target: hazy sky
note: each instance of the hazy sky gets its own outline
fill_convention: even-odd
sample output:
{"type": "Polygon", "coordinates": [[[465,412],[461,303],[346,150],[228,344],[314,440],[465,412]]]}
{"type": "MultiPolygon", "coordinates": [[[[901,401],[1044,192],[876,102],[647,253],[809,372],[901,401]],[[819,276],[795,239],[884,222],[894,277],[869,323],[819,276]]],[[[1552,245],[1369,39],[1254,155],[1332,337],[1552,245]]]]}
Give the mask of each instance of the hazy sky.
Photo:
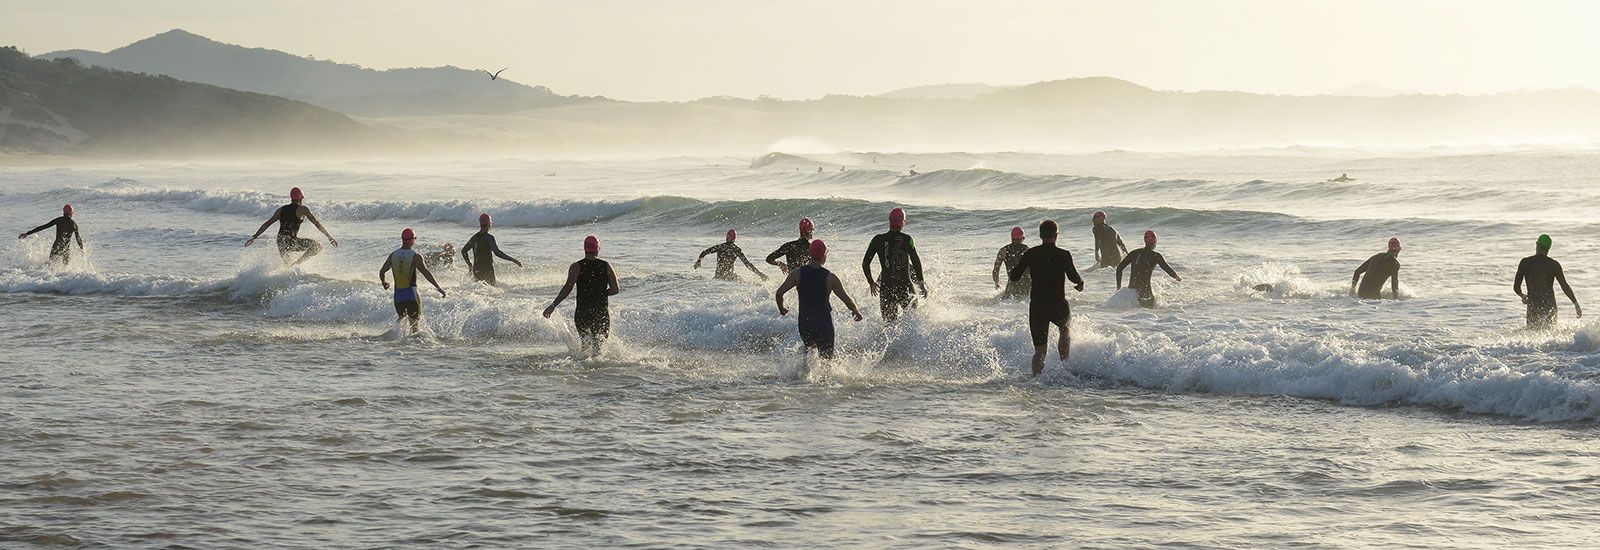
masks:
{"type": "Polygon", "coordinates": [[[1362,82],[1426,92],[1488,93],[1527,87],[1600,87],[1600,2],[1423,0],[1341,1],[1239,0],[1235,1],[885,0],[799,0],[787,2],[744,0],[481,0],[454,2],[423,0],[0,0],[0,41],[36,53],[73,47],[103,51],[176,27],[226,42],[379,67],[445,65],[510,69],[504,76],[564,93],[642,100],[679,100],[711,95],[813,97],[828,93],[870,94],[913,85],[953,82],[1016,84],[1078,76],[1115,76],[1160,89],[1231,89],[1279,93],[1324,93],[1362,82]]]}

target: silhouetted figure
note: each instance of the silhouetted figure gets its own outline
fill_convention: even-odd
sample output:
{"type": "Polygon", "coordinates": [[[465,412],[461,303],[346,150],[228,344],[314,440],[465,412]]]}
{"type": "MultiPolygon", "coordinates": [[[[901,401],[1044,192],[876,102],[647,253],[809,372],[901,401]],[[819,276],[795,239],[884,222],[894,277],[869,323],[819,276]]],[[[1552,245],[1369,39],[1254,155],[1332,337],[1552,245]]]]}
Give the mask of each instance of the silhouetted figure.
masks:
{"type": "Polygon", "coordinates": [[[461,250],[461,254],[465,263],[476,279],[492,286],[497,286],[497,281],[494,260],[496,256],[511,262],[521,268],[521,262],[500,251],[494,236],[490,232],[492,225],[492,217],[487,213],[482,213],[479,218],[480,222],[480,231],[476,233],[465,242],[461,250]]]}
{"type": "Polygon", "coordinates": [[[65,265],[69,264],[71,260],[70,245],[75,238],[79,249],[83,251],[84,247],[78,226],[72,218],[75,209],[69,204],[62,207],[63,215],[24,233],[19,234],[19,240],[24,239],[31,235],[53,227],[55,231],[55,237],[50,248],[50,260],[65,265]]]}
{"type": "Polygon", "coordinates": [[[1111,226],[1105,222],[1106,214],[1102,211],[1097,211],[1092,215],[1093,225],[1092,231],[1095,249],[1096,267],[1113,267],[1119,265],[1123,257],[1128,252],[1118,232],[1111,226]]]}
{"type": "MultiPolygon", "coordinates": [[[[1011,231],[1011,243],[999,249],[993,265],[992,276],[996,289],[1001,289],[1000,273],[1003,266],[1008,272],[1015,267],[1029,247],[1023,243],[1025,236],[1022,227],[1014,227],[1011,231]]],[[[1008,280],[1000,297],[1008,299],[1020,298],[1029,294],[1031,286],[1031,276],[1024,274],[1023,278],[1017,281],[1008,280]]]]}
{"type": "Polygon", "coordinates": [[[735,230],[731,229],[726,232],[726,242],[706,248],[699,256],[692,267],[698,270],[704,257],[711,254],[717,254],[717,266],[714,277],[718,279],[736,281],[741,280],[734,272],[734,264],[735,260],[741,261],[762,279],[766,280],[767,276],[754,266],[735,243],[737,236],[735,230]]]}
{"type": "Polygon", "coordinates": [[[1566,280],[1561,264],[1547,255],[1553,243],[1548,235],[1539,235],[1536,244],[1536,254],[1525,258],[1521,261],[1515,276],[1513,290],[1527,307],[1526,315],[1527,327],[1531,329],[1552,329],[1557,323],[1557,306],[1553,283],[1559,283],[1562,290],[1573,304],[1577,318],[1582,318],[1582,311],[1573,291],[1566,280]],[[1522,285],[1525,279],[1527,283],[1527,293],[1523,294],[1522,285]]]}
{"type": "Polygon", "coordinates": [[[1118,290],[1122,289],[1122,274],[1125,267],[1132,266],[1128,286],[1136,291],[1139,306],[1146,308],[1154,308],[1156,303],[1151,279],[1155,268],[1159,267],[1175,280],[1181,282],[1182,278],[1169,266],[1162,255],[1154,250],[1157,243],[1157,234],[1152,230],[1147,230],[1144,235],[1145,247],[1131,252],[1117,265],[1116,277],[1118,290]]]}
{"type": "Polygon", "coordinates": [[[1386,280],[1391,282],[1392,295],[1393,299],[1399,299],[1399,284],[1398,275],[1400,264],[1397,258],[1401,250],[1399,238],[1391,238],[1388,243],[1388,251],[1374,255],[1356,269],[1352,279],[1351,291],[1362,299],[1382,299],[1381,291],[1386,280]]]}
{"type": "Polygon", "coordinates": [[[889,215],[890,232],[877,235],[871,241],[863,258],[862,267],[872,294],[880,297],[880,310],[885,321],[895,321],[903,309],[914,307],[913,284],[917,287],[923,297],[927,297],[921,263],[913,239],[902,231],[906,220],[905,212],[900,208],[894,208],[889,215]],[[874,258],[878,259],[881,269],[880,278],[874,278],[871,265],[874,258]]]}
{"type": "Polygon", "coordinates": [[[780,315],[788,315],[784,302],[784,296],[790,289],[797,288],[799,297],[798,330],[804,347],[808,350],[815,350],[821,359],[830,359],[834,356],[835,334],[831,312],[830,293],[836,296],[848,307],[856,323],[863,319],[859,309],[845,291],[839,278],[823,267],[827,256],[827,247],[822,240],[813,240],[808,246],[809,263],[791,271],[775,293],[775,298],[780,315]]]}
{"type": "Polygon", "coordinates": [[[298,237],[298,232],[304,220],[308,220],[329,239],[331,246],[338,247],[337,242],[308,208],[303,205],[304,195],[300,188],[295,187],[290,190],[291,203],[280,207],[267,221],[262,224],[251,238],[246,241],[245,246],[249,246],[269,227],[274,223],[278,223],[277,245],[283,261],[289,263],[289,254],[296,252],[303,252],[301,256],[288,265],[292,268],[317,255],[322,249],[321,245],[314,240],[298,237]]]}
{"type": "Polygon", "coordinates": [[[1028,274],[1032,280],[1028,324],[1035,350],[1031,362],[1032,375],[1037,376],[1042,372],[1047,348],[1050,325],[1056,325],[1060,333],[1058,344],[1059,358],[1064,362],[1068,359],[1070,351],[1070,308],[1065,295],[1066,283],[1069,279],[1080,293],[1084,287],[1084,282],[1076,270],[1070,253],[1055,246],[1060,227],[1052,220],[1044,220],[1039,227],[1040,245],[1028,249],[1009,273],[1009,280],[1018,281],[1028,274]]]}
{"type": "Polygon", "coordinates": [[[421,273],[440,294],[441,298],[448,295],[437,283],[422,257],[413,250],[416,239],[414,231],[408,227],[401,232],[402,247],[392,252],[385,260],[378,273],[382,286],[386,291],[391,287],[385,275],[392,270],[395,275],[394,294],[393,298],[398,320],[409,319],[410,332],[414,334],[420,330],[421,302],[420,296],[417,292],[417,274],[421,273]]]}
{"type": "Polygon", "coordinates": [[[577,302],[574,312],[574,322],[579,335],[583,352],[590,357],[600,354],[602,344],[609,336],[610,321],[609,310],[609,297],[621,292],[617,277],[610,263],[599,259],[600,245],[598,238],[590,235],[584,241],[585,258],[570,265],[567,281],[552,304],[544,311],[543,316],[548,319],[573,290],[577,290],[577,302]]]}

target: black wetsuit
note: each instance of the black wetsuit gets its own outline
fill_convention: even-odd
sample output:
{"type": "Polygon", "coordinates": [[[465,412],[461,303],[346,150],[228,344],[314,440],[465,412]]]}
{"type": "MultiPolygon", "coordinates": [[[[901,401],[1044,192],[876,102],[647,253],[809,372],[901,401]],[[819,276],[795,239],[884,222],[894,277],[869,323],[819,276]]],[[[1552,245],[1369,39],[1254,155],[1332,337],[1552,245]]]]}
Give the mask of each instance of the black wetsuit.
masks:
{"type": "Polygon", "coordinates": [[[1018,281],[1025,275],[1031,275],[1032,285],[1030,294],[1029,325],[1033,342],[1037,348],[1048,344],[1049,325],[1053,324],[1065,331],[1070,318],[1070,308],[1066,299],[1066,282],[1069,280],[1078,286],[1084,282],[1076,270],[1070,253],[1052,243],[1044,243],[1027,250],[1014,267],[1009,270],[1009,280],[1018,281]]]}
{"type": "Polygon", "coordinates": [[[881,314],[885,320],[896,320],[902,309],[914,307],[914,293],[913,284],[920,284],[924,281],[921,263],[912,237],[898,230],[893,230],[876,236],[870,242],[862,263],[863,272],[871,278],[871,263],[874,257],[878,258],[881,271],[878,279],[881,314]]]}
{"type": "MultiPolygon", "coordinates": [[[[1030,248],[1024,243],[1012,243],[1001,248],[997,254],[996,260],[1004,265],[1008,273],[1017,265],[1021,258],[1030,248]]],[[[1031,284],[1031,275],[1026,274],[1019,280],[1013,281],[1008,278],[1007,283],[1001,294],[1002,298],[1019,298],[1029,295],[1031,284]]]]}
{"type": "Polygon", "coordinates": [[[1091,228],[1094,239],[1095,249],[1098,254],[1098,260],[1097,267],[1113,267],[1119,265],[1123,257],[1120,236],[1116,230],[1108,224],[1102,223],[1091,228]]]}
{"type": "Polygon", "coordinates": [[[1161,254],[1149,248],[1142,248],[1130,252],[1117,266],[1117,278],[1120,282],[1124,267],[1132,265],[1128,286],[1137,292],[1139,306],[1147,308],[1155,308],[1155,301],[1151,279],[1154,269],[1158,266],[1170,276],[1176,278],[1176,273],[1165,261],[1161,254]]]}
{"type": "Polygon", "coordinates": [[[1525,280],[1527,285],[1526,298],[1527,313],[1526,314],[1528,328],[1549,328],[1555,326],[1557,319],[1557,300],[1553,284],[1559,280],[1564,291],[1568,290],[1561,263],[1545,255],[1534,255],[1521,260],[1515,279],[1519,283],[1525,280]]]}
{"type": "Polygon", "coordinates": [[[54,227],[56,234],[51,246],[50,253],[51,259],[63,263],[70,263],[71,257],[71,242],[78,230],[77,224],[69,216],[60,216],[45,224],[29,231],[24,235],[30,235],[54,227]]]}
{"type": "Polygon", "coordinates": [[[611,275],[611,269],[608,262],[595,258],[587,258],[573,263],[579,270],[576,282],[576,305],[574,313],[574,321],[580,336],[586,344],[596,345],[608,337],[610,325],[608,304],[611,275]]]}
{"type": "Polygon", "coordinates": [[[756,269],[743,253],[741,248],[732,242],[726,242],[710,247],[701,253],[701,258],[711,254],[717,254],[717,265],[714,277],[718,279],[737,281],[741,279],[734,273],[734,262],[738,260],[742,261],[753,270],[756,269]]]}
{"type": "Polygon", "coordinates": [[[1362,299],[1380,299],[1385,282],[1392,278],[1395,297],[1398,298],[1398,273],[1400,266],[1398,259],[1391,253],[1385,252],[1374,255],[1355,270],[1355,275],[1359,277],[1365,274],[1360,280],[1357,296],[1362,299]]]}
{"type": "Polygon", "coordinates": [[[782,244],[778,249],[767,256],[766,260],[769,264],[781,257],[785,258],[785,265],[788,271],[792,271],[808,264],[810,260],[809,251],[810,240],[802,238],[782,244]]]}
{"type": "Polygon", "coordinates": [[[822,267],[806,265],[798,269],[798,281],[796,285],[798,297],[798,330],[804,346],[817,350],[819,357],[826,359],[833,357],[835,344],[835,332],[831,312],[829,279],[832,275],[830,271],[822,267]]]}
{"type": "Polygon", "coordinates": [[[301,205],[292,203],[279,208],[278,215],[279,229],[277,235],[277,245],[281,256],[286,256],[292,252],[307,252],[320,249],[320,245],[313,240],[297,237],[304,220],[298,215],[301,205]]]}
{"type": "Polygon", "coordinates": [[[470,265],[475,279],[491,285],[497,284],[494,266],[494,255],[509,261],[515,261],[513,258],[503,253],[498,247],[494,236],[486,231],[480,230],[466,241],[461,248],[461,255],[470,265]]]}

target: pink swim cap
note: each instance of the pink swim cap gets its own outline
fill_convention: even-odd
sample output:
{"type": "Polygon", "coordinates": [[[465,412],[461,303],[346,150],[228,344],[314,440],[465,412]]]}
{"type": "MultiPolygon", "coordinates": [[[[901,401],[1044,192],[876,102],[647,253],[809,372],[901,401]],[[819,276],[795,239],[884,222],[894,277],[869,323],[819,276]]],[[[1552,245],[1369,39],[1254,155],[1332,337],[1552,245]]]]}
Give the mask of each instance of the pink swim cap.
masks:
{"type": "Polygon", "coordinates": [[[74,208],[69,204],[63,206],[63,215],[67,216],[71,216],[74,212],[74,208]]]}
{"type": "Polygon", "coordinates": [[[729,229],[726,234],[726,241],[731,242],[735,241],[737,237],[736,231],[733,229],[729,229]]]}
{"type": "Polygon", "coordinates": [[[412,241],[416,240],[415,232],[410,228],[405,228],[401,233],[401,237],[402,241],[412,241]]]}
{"type": "Polygon", "coordinates": [[[301,200],[304,198],[304,194],[299,187],[295,187],[290,190],[289,197],[293,200],[301,200]]]}
{"type": "Polygon", "coordinates": [[[598,253],[600,249],[600,244],[599,239],[595,236],[591,235],[586,237],[583,244],[583,248],[586,253],[598,253]]]}
{"type": "Polygon", "coordinates": [[[1106,218],[1106,214],[1102,211],[1096,211],[1091,217],[1095,220],[1102,220],[1106,218]]]}
{"type": "Polygon", "coordinates": [[[1011,228],[1011,238],[1015,240],[1016,239],[1025,239],[1025,232],[1020,226],[1011,228]]]}
{"type": "Polygon", "coordinates": [[[1157,242],[1157,234],[1152,230],[1147,230],[1144,234],[1143,238],[1146,246],[1154,246],[1157,242]]]}
{"type": "Polygon", "coordinates": [[[812,259],[825,259],[827,255],[827,247],[823,240],[812,240],[809,246],[809,254],[812,259]]]}
{"type": "Polygon", "coordinates": [[[1389,251],[1393,252],[1401,250],[1401,241],[1397,238],[1391,238],[1388,242],[1388,247],[1389,251]]]}
{"type": "Polygon", "coordinates": [[[481,213],[479,219],[480,225],[487,224],[491,222],[492,218],[489,213],[481,213]]]}
{"type": "Polygon", "coordinates": [[[799,231],[807,233],[814,231],[814,225],[812,220],[807,217],[803,217],[799,222],[799,231]]]}
{"type": "Polygon", "coordinates": [[[904,227],[906,215],[904,210],[900,208],[894,208],[889,214],[889,223],[891,227],[904,227]]]}

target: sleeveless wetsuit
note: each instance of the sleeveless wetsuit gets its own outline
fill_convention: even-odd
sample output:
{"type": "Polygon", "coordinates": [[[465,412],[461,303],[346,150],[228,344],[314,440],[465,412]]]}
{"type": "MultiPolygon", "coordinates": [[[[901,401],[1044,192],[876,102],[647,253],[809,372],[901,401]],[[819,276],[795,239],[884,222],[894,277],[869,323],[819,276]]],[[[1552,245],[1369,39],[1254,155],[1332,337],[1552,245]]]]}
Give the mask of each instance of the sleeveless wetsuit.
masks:
{"type": "Polygon", "coordinates": [[[417,254],[413,249],[402,248],[392,252],[389,259],[391,268],[395,275],[394,298],[395,309],[398,316],[416,319],[420,317],[420,296],[417,291],[416,262],[417,254]]]}
{"type": "Polygon", "coordinates": [[[798,328],[801,339],[805,347],[817,350],[819,356],[825,359],[833,357],[835,338],[835,332],[832,318],[828,284],[831,273],[824,267],[807,265],[799,268],[797,289],[799,298],[798,309],[798,328]]]}
{"type": "Polygon", "coordinates": [[[611,268],[605,260],[587,258],[574,263],[578,267],[579,271],[576,283],[576,305],[574,313],[574,321],[580,336],[587,342],[597,342],[608,337],[610,325],[608,304],[611,268]]]}

